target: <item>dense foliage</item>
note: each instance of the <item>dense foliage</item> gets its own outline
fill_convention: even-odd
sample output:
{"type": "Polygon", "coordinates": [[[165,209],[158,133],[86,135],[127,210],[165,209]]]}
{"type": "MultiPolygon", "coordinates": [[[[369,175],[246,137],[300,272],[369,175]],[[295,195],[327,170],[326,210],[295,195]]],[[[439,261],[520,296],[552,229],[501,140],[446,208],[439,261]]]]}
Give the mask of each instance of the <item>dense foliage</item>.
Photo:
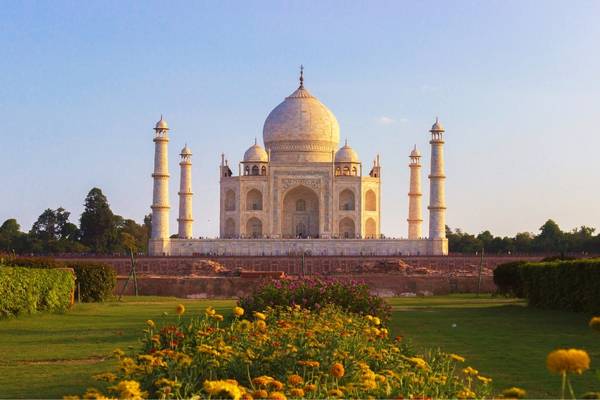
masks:
{"type": "Polygon", "coordinates": [[[345,311],[366,315],[368,314],[376,316],[385,321],[389,319],[391,311],[390,306],[380,297],[370,294],[368,285],[352,281],[342,281],[329,278],[309,277],[305,278],[272,280],[263,282],[254,289],[251,294],[239,300],[239,305],[250,312],[263,310],[267,307],[298,305],[313,310],[317,310],[326,304],[334,304],[340,307],[345,311]]]}
{"type": "Polygon", "coordinates": [[[569,253],[589,253],[600,254],[600,233],[594,236],[595,228],[583,226],[568,232],[563,232],[553,220],[548,220],[540,229],[540,233],[536,235],[528,232],[517,233],[514,237],[496,237],[487,230],[476,235],[463,232],[459,229],[453,230],[446,226],[446,235],[449,241],[449,252],[454,253],[475,254],[483,249],[489,254],[528,253],[562,254],[569,253]]]}
{"type": "Polygon", "coordinates": [[[79,227],[69,221],[70,213],[60,206],[57,210],[47,209],[40,215],[28,233],[21,232],[21,228],[15,219],[8,219],[0,227],[0,252],[23,254],[43,254],[84,253],[107,254],[135,252],[145,252],[150,234],[150,216],[146,216],[142,225],[138,224],[134,221],[114,214],[111,210],[107,199],[100,189],[93,187],[85,198],[85,208],[81,216],[79,227]]]}
{"type": "Polygon", "coordinates": [[[521,261],[516,261],[498,265],[494,270],[493,275],[493,279],[499,293],[505,295],[519,297],[524,297],[522,281],[520,274],[520,267],[527,262],[521,261]]]}
{"type": "Polygon", "coordinates": [[[112,293],[116,284],[116,273],[113,267],[104,263],[77,261],[67,261],[63,262],[48,258],[19,258],[8,257],[3,262],[7,265],[18,267],[36,268],[41,269],[71,268],[75,271],[76,277],[76,286],[75,297],[84,302],[100,302],[106,300],[112,293]]]}
{"type": "Polygon", "coordinates": [[[66,311],[72,303],[74,287],[74,277],[72,271],[63,269],[16,268],[0,265],[0,317],[15,316],[21,314],[30,314],[39,311],[66,311]]]}
{"type": "MultiPolygon", "coordinates": [[[[311,311],[298,306],[256,313],[254,322],[243,318],[244,310],[238,307],[233,312],[238,316],[228,323],[210,307],[202,317],[180,318],[176,325],[156,326],[154,321],[149,320],[143,336],[143,351],[138,354],[126,355],[120,351],[115,352],[121,363],[118,372],[99,375],[97,379],[110,382],[107,389],[119,398],[133,398],[137,396],[166,399],[174,398],[283,399],[288,398],[482,398],[490,394],[490,379],[481,375],[473,368],[459,366],[465,360],[460,356],[434,352],[424,355],[413,354],[397,340],[390,339],[375,317],[346,313],[336,307],[327,305],[319,311],[311,311]]],[[[89,390],[86,398],[99,397],[100,391],[89,390]]],[[[183,305],[177,312],[183,315],[183,305]]]]}
{"type": "Polygon", "coordinates": [[[600,259],[588,259],[583,260],[557,261],[525,264],[519,267],[524,294],[531,306],[542,308],[592,312],[596,313],[600,312],[600,259]]]}

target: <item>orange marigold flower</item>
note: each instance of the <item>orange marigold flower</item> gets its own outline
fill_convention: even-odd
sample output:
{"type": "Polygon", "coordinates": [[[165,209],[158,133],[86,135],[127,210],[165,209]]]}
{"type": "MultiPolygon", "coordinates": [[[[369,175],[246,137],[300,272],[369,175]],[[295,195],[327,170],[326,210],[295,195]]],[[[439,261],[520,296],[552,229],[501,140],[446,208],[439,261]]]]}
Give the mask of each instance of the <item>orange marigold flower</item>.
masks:
{"type": "Polygon", "coordinates": [[[315,392],[317,390],[317,386],[314,384],[307,384],[304,388],[305,392],[315,392]]]}
{"type": "Polygon", "coordinates": [[[289,384],[293,386],[297,386],[303,383],[303,379],[300,375],[294,374],[292,375],[290,375],[287,380],[289,384]]]}
{"type": "Polygon", "coordinates": [[[290,395],[293,397],[299,398],[303,398],[305,394],[303,389],[299,388],[294,388],[290,390],[290,395]]]}
{"type": "Polygon", "coordinates": [[[337,378],[340,378],[344,376],[345,371],[344,366],[340,363],[334,363],[332,366],[330,371],[331,375],[337,378]]]}
{"type": "Polygon", "coordinates": [[[273,380],[268,384],[276,390],[280,390],[283,389],[284,385],[283,383],[277,380],[273,380]]]}
{"type": "Polygon", "coordinates": [[[287,400],[287,398],[284,393],[276,391],[275,392],[271,392],[268,397],[269,400],[287,400]]]}
{"type": "Polygon", "coordinates": [[[579,374],[583,373],[585,370],[589,369],[590,362],[590,358],[588,354],[585,350],[573,349],[559,349],[548,354],[547,359],[547,366],[550,371],[556,373],[562,373],[571,372],[579,374]]]}
{"type": "Polygon", "coordinates": [[[332,389],[328,391],[328,395],[332,397],[335,397],[340,398],[344,397],[344,395],[342,391],[338,389],[332,389]]]}
{"type": "Polygon", "coordinates": [[[252,394],[255,399],[264,399],[268,398],[268,393],[267,391],[263,389],[261,389],[254,391],[252,394]]]}
{"type": "Polygon", "coordinates": [[[596,316],[592,318],[591,319],[589,322],[589,326],[593,329],[599,332],[600,332],[600,316],[596,316]]]}
{"type": "Polygon", "coordinates": [[[179,304],[176,308],[176,313],[181,316],[182,315],[185,313],[185,306],[183,304],[179,304]]]}

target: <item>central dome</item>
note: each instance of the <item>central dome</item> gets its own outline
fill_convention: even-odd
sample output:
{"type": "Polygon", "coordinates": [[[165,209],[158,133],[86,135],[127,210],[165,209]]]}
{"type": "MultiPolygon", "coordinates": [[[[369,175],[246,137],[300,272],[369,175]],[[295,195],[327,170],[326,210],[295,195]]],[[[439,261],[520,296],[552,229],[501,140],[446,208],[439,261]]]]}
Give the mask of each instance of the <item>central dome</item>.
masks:
{"type": "Polygon", "coordinates": [[[337,120],[331,111],[315,97],[310,94],[302,85],[274,109],[269,114],[264,124],[263,131],[263,139],[266,148],[271,150],[271,161],[294,162],[332,162],[332,152],[337,149],[339,142],[339,126],[337,120]]]}

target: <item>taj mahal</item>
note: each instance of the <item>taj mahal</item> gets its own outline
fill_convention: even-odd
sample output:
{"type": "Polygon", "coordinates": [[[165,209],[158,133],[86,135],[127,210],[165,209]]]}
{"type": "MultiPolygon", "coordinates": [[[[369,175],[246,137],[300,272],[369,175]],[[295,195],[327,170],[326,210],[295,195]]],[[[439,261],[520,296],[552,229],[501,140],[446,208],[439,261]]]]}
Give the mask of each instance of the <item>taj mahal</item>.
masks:
{"type": "Polygon", "coordinates": [[[256,140],[235,168],[222,154],[220,165],[220,234],[218,239],[198,239],[193,237],[191,151],[187,145],[180,152],[180,171],[178,233],[172,238],[169,232],[170,215],[168,154],[169,126],[163,116],[154,127],[155,154],[153,180],[152,227],[149,255],[193,256],[201,255],[272,256],[303,254],[336,256],[351,255],[448,255],[448,244],[445,234],[445,181],[443,147],[444,128],[437,118],[430,130],[431,158],[429,202],[429,230],[427,238],[423,234],[421,171],[420,153],[415,147],[409,155],[410,181],[407,185],[409,200],[407,239],[388,239],[381,236],[381,167],[378,155],[369,166],[363,165],[356,151],[346,143],[340,147],[340,129],[335,115],[304,87],[302,68],[298,88],[269,113],[263,127],[263,147],[256,140]]]}

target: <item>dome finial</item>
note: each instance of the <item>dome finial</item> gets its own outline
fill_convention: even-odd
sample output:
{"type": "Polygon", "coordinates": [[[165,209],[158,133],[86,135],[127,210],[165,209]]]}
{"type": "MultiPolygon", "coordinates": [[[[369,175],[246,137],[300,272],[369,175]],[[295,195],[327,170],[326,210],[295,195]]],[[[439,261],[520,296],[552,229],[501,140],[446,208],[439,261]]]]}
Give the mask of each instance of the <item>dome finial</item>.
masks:
{"type": "Polygon", "coordinates": [[[303,84],[304,80],[303,73],[304,68],[302,64],[301,63],[300,70],[300,78],[299,76],[300,86],[298,87],[303,88],[303,84]]]}
{"type": "Polygon", "coordinates": [[[257,145],[257,138],[255,135],[255,138],[254,145],[257,145]]]}

